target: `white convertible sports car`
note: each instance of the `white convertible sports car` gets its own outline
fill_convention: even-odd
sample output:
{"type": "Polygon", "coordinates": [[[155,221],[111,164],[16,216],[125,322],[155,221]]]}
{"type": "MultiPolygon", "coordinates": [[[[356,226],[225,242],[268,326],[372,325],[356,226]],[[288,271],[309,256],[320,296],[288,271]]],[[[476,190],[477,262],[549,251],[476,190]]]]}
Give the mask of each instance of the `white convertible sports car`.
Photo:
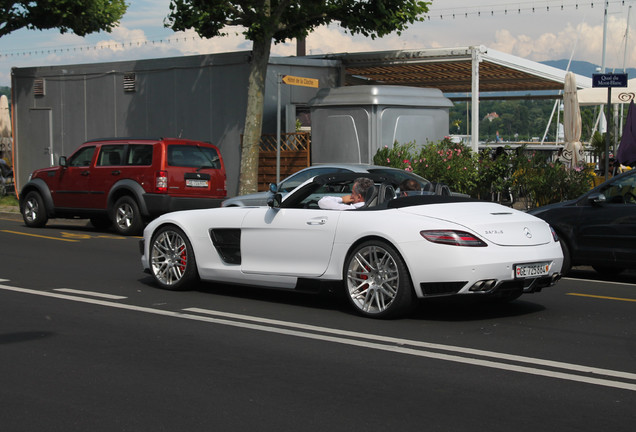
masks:
{"type": "Polygon", "coordinates": [[[525,293],[537,292],[559,280],[563,257],[556,234],[546,222],[528,214],[496,204],[452,196],[424,195],[397,197],[394,185],[383,175],[364,174],[376,183],[365,197],[365,205],[359,209],[342,211],[320,209],[316,202],[323,195],[342,195],[350,193],[353,181],[360,173],[321,175],[307,181],[283,198],[273,193],[268,207],[231,207],[183,211],[166,214],[152,221],[146,228],[140,245],[143,268],[150,273],[160,287],[173,290],[187,289],[199,280],[287,289],[300,289],[305,282],[339,283],[354,309],[364,316],[383,318],[403,315],[421,298],[458,295],[487,296],[510,301],[525,293]]]}

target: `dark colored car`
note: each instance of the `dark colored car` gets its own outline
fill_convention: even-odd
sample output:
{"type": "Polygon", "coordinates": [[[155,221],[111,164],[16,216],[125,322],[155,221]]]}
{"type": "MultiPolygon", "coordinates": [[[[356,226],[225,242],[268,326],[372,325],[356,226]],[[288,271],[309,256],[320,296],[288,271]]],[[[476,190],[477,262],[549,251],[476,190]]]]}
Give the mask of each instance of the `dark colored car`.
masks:
{"type": "Polygon", "coordinates": [[[626,269],[636,269],[636,170],[632,170],[610,179],[577,199],[541,207],[528,211],[532,214],[548,222],[557,233],[560,239],[564,255],[563,275],[574,265],[590,265],[599,273],[608,275],[617,274],[626,269]]]}
{"type": "Polygon", "coordinates": [[[177,210],[218,206],[226,196],[226,176],[224,164],[217,147],[207,142],[179,139],[105,139],[89,141],[79,146],[70,157],[60,157],[59,166],[35,170],[20,194],[20,208],[25,224],[30,227],[43,227],[49,218],[88,218],[96,228],[106,228],[112,225],[119,234],[128,235],[140,234],[146,222],[164,213],[177,210]]]}

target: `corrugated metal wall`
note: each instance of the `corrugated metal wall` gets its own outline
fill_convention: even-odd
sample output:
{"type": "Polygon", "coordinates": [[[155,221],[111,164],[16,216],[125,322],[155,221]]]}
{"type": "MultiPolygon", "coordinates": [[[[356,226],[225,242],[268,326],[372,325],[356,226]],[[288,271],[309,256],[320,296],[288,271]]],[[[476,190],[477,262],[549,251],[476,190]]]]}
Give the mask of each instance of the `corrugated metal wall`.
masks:
{"type": "MultiPolygon", "coordinates": [[[[86,140],[107,137],[182,137],[213,142],[219,147],[226,163],[228,178],[228,195],[234,195],[238,188],[240,160],[240,138],[244,127],[250,52],[233,53],[96,64],[27,68],[13,68],[12,75],[15,136],[15,168],[18,191],[34,169],[55,165],[60,155],[70,155],[75,148],[86,140]],[[34,94],[38,81],[44,84],[44,95],[34,94]]],[[[273,58],[268,69],[266,89],[263,133],[276,133],[277,85],[278,73],[318,78],[322,87],[336,86],[339,75],[338,64],[334,61],[299,58],[273,58]]],[[[317,89],[288,86],[284,85],[281,94],[282,108],[289,104],[304,105],[316,94],[317,89]]]]}

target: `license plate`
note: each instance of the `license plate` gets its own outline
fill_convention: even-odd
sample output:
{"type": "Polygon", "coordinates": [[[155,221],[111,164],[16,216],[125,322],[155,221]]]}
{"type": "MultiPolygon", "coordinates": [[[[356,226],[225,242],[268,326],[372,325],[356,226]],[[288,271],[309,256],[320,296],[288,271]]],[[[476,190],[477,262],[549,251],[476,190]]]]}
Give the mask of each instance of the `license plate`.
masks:
{"type": "Polygon", "coordinates": [[[198,187],[207,188],[208,186],[208,180],[187,179],[186,179],[186,186],[189,187],[198,187]]]}
{"type": "Polygon", "coordinates": [[[543,276],[548,275],[550,266],[549,262],[544,262],[540,263],[520,264],[515,266],[515,278],[531,278],[543,276]]]}

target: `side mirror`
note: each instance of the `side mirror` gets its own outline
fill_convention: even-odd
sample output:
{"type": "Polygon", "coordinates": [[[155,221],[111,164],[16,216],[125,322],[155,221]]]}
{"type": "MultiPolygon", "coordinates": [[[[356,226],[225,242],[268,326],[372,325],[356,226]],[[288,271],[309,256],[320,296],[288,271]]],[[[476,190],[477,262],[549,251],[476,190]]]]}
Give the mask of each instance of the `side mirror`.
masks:
{"type": "Polygon", "coordinates": [[[276,193],[278,192],[278,188],[277,184],[274,183],[270,183],[269,186],[269,191],[275,194],[276,193]]]}
{"type": "Polygon", "coordinates": [[[59,159],[59,165],[64,168],[68,167],[67,166],[67,161],[66,156],[60,156],[59,159]]]}
{"type": "Polygon", "coordinates": [[[280,208],[282,200],[282,196],[280,193],[276,193],[268,199],[268,206],[272,208],[280,208]]]}
{"type": "Polygon", "coordinates": [[[601,193],[594,193],[588,196],[588,202],[593,203],[591,204],[599,205],[605,203],[607,199],[605,195],[601,193]]]}

